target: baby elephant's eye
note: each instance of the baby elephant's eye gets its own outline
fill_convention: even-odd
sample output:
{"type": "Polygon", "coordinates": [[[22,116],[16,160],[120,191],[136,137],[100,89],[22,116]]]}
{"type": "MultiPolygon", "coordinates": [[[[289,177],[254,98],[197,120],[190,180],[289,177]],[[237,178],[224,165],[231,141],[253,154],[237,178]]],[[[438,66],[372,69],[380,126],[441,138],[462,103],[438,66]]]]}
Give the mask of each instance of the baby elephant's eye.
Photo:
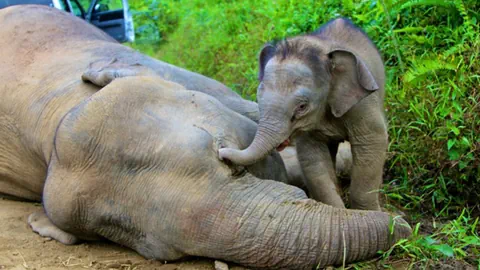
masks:
{"type": "Polygon", "coordinates": [[[306,103],[302,103],[300,104],[299,104],[297,108],[297,112],[302,113],[306,110],[308,106],[307,105],[306,103]]]}

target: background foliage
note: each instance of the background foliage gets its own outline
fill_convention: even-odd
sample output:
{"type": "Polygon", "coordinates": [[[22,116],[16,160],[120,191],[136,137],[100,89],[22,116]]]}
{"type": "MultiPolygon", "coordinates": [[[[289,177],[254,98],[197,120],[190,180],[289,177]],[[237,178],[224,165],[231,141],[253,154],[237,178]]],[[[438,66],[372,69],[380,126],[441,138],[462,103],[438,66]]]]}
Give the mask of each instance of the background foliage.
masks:
{"type": "Polygon", "coordinates": [[[134,13],[137,41],[131,46],[162,60],[214,78],[226,84],[246,98],[256,100],[257,54],[264,43],[270,40],[312,31],[328,20],[340,16],[346,17],[365,30],[383,54],[388,78],[386,104],[390,135],[389,158],[386,165],[384,194],[388,202],[404,207],[413,221],[422,221],[423,213],[429,213],[433,218],[446,217],[455,218],[447,226],[454,229],[447,232],[442,228],[433,226],[428,237],[421,236],[395,247],[422,261],[422,257],[433,259],[440,256],[463,258],[472,263],[480,264],[478,229],[480,186],[480,64],[478,58],[480,51],[480,2],[473,0],[409,0],[360,1],[346,0],[278,0],[274,1],[260,0],[164,0],[129,0],[134,13]],[[446,241],[452,236],[454,242],[446,241]],[[465,236],[470,241],[465,245],[465,236]]]}

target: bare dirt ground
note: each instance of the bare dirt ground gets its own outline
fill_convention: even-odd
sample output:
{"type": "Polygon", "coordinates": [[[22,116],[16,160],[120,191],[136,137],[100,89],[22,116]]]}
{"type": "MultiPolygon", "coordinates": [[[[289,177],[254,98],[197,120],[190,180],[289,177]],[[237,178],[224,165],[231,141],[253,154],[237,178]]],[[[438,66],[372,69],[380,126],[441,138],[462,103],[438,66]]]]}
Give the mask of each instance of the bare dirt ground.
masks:
{"type": "MultiPolygon", "coordinates": [[[[31,270],[84,269],[110,269],[133,270],[148,269],[171,270],[189,270],[198,269],[205,270],[214,269],[214,260],[196,259],[182,262],[165,264],[161,262],[147,260],[133,251],[113,243],[101,242],[89,242],[71,246],[67,246],[50,239],[42,237],[32,231],[27,223],[28,215],[41,209],[41,204],[13,201],[0,198],[0,269],[31,270]]],[[[244,269],[240,267],[230,267],[237,270],[244,269]]]]}

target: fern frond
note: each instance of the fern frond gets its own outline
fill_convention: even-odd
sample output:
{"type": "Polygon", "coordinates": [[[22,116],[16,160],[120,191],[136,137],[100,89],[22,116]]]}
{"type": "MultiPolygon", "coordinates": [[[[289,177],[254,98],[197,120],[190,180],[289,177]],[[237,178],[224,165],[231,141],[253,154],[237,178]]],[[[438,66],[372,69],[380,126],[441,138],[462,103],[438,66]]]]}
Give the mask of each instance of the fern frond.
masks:
{"type": "Polygon", "coordinates": [[[468,44],[464,43],[459,43],[451,47],[442,54],[442,58],[447,58],[452,55],[457,53],[466,51],[466,50],[470,49],[470,46],[468,44]]]}
{"type": "Polygon", "coordinates": [[[463,0],[454,0],[454,4],[456,8],[462,17],[463,19],[463,23],[466,30],[466,34],[471,37],[472,37],[475,32],[471,24],[471,22],[466,9],[462,1],[463,0]]]}
{"type": "Polygon", "coordinates": [[[449,7],[454,6],[454,3],[452,1],[446,0],[410,0],[402,5],[400,9],[417,6],[440,6],[449,7]]]}
{"type": "Polygon", "coordinates": [[[470,23],[469,17],[465,7],[462,1],[463,0],[454,0],[454,2],[453,2],[456,8],[462,16],[465,21],[469,23],[470,23]]]}
{"type": "Polygon", "coordinates": [[[430,73],[435,72],[439,70],[456,70],[457,66],[455,63],[450,63],[437,59],[422,59],[420,60],[416,60],[412,61],[411,66],[408,70],[403,77],[404,82],[408,83],[413,82],[430,73]]]}
{"type": "Polygon", "coordinates": [[[394,30],[393,32],[398,33],[410,33],[423,31],[426,29],[423,27],[416,27],[408,26],[403,28],[394,30]]]}

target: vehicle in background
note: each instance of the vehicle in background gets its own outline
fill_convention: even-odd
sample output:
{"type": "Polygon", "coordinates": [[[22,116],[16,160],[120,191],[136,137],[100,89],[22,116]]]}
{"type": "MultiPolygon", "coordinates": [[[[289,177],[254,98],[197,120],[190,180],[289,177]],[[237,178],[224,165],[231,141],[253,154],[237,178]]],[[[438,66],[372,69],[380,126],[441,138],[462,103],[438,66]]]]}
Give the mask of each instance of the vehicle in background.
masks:
{"type": "Polygon", "coordinates": [[[89,22],[101,29],[118,41],[121,42],[133,42],[135,38],[133,20],[129,9],[128,0],[0,0],[0,9],[11,5],[32,4],[47,5],[68,12],[89,22]]]}

